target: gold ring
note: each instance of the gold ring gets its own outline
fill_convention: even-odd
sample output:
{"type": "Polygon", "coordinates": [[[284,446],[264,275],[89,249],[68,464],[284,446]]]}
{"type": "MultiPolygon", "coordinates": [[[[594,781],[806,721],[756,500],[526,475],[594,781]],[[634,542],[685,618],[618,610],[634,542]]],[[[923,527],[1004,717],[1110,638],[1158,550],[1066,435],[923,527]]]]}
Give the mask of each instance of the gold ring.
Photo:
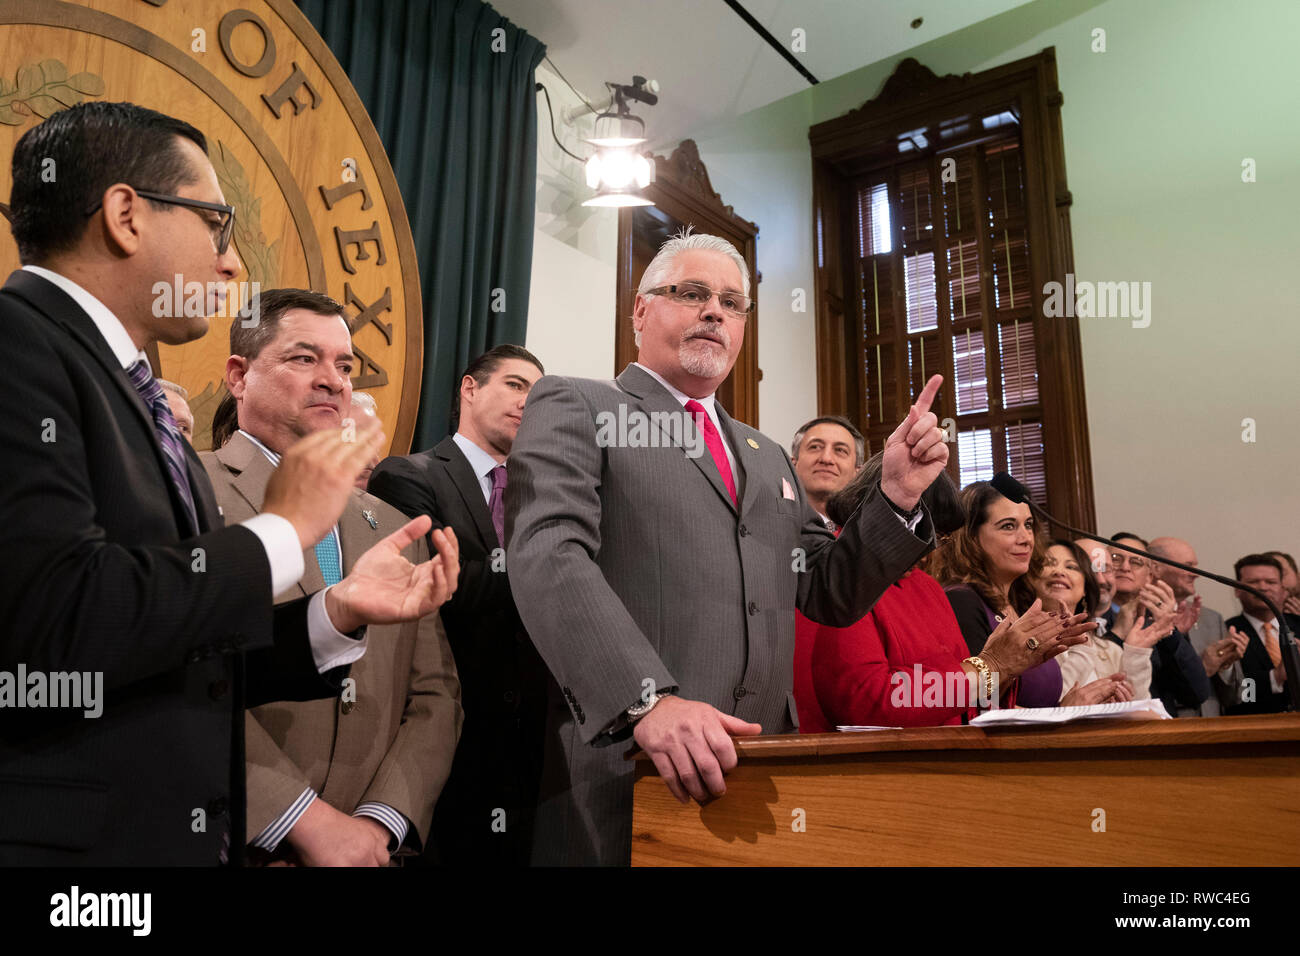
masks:
{"type": "Polygon", "coordinates": [[[1031,651],[1036,650],[1039,646],[1039,642],[1035,637],[1030,637],[1027,642],[1027,648],[1031,651]]]}

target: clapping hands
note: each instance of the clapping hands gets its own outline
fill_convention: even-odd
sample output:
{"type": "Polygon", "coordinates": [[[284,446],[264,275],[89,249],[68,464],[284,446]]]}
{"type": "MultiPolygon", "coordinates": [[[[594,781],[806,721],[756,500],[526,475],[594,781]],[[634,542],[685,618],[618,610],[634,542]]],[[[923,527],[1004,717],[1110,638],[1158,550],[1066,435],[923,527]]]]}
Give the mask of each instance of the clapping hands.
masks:
{"type": "Polygon", "coordinates": [[[1157,580],[1142,587],[1133,609],[1133,622],[1123,639],[1126,644],[1137,647],[1151,647],[1174,631],[1178,605],[1172,590],[1164,581],[1157,580]],[[1146,611],[1151,612],[1151,621],[1146,620],[1146,611]]]}
{"type": "Polygon", "coordinates": [[[1087,636],[1097,625],[1086,613],[1070,615],[1045,611],[1039,598],[1020,617],[1010,611],[987,640],[980,656],[1007,681],[1087,640],[1087,636]]]}

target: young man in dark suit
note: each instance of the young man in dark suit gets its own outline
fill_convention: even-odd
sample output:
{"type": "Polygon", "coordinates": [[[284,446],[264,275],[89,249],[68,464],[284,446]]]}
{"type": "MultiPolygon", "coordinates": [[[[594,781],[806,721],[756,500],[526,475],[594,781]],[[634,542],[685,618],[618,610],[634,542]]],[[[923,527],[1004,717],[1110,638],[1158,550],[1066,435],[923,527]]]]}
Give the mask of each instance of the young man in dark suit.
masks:
{"type": "MultiPolygon", "coordinates": [[[[1247,638],[1239,669],[1220,671],[1220,679],[1230,684],[1230,702],[1223,708],[1228,715],[1256,713],[1280,713],[1286,709],[1288,698],[1286,686],[1287,674],[1281,655],[1280,632],[1277,618],[1267,604],[1249,592],[1237,590],[1235,594],[1242,606],[1243,613],[1225,622],[1231,635],[1247,638]]],[[[1250,554],[1239,559],[1234,566],[1235,576],[1239,582],[1265,592],[1280,609],[1287,595],[1282,583],[1282,564],[1270,554],[1250,554]]],[[[1287,625],[1293,635],[1300,633],[1300,616],[1285,614],[1287,625]]]]}
{"type": "MultiPolygon", "coordinates": [[[[7,712],[0,722],[0,865],[207,865],[241,858],[244,824],[243,725],[245,704],[332,696],[365,648],[364,625],[394,616],[402,602],[362,603],[338,588],[272,609],[271,599],[303,574],[302,550],[322,538],[339,517],[362,465],[384,440],[376,426],[321,431],[291,448],[266,490],[262,516],[224,528],[209,483],[192,448],[181,436],[144,352],[153,343],[181,344],[204,334],[209,320],[157,299],[154,286],[199,282],[209,289],[207,313],[217,310],[223,284],[241,271],[230,240],[233,209],[225,204],[201,133],[186,123],[131,104],[93,102],[59,112],[21,137],[13,154],[12,230],[23,266],[0,290],[0,318],[11,366],[0,380],[0,399],[10,411],[0,421],[0,528],[0,672],[99,675],[105,693],[99,717],[53,708],[7,712]]],[[[412,577],[412,566],[392,555],[428,530],[428,522],[414,522],[376,547],[371,562],[390,565],[395,579],[412,577]]],[[[422,606],[455,582],[454,554],[449,574],[422,565],[400,596],[422,606]]]]}
{"type": "Polygon", "coordinates": [[[472,361],[460,377],[452,414],[452,434],[428,451],[382,461],[372,473],[368,491],[412,517],[426,514],[456,530],[463,560],[458,590],[441,612],[461,680],[465,722],[452,771],[435,810],[433,832],[436,861],[445,865],[471,863],[526,864],[541,765],[548,673],[522,626],[510,590],[504,561],[503,496],[509,454],[532,386],[544,372],[539,359],[520,346],[500,344],[472,361]]]}

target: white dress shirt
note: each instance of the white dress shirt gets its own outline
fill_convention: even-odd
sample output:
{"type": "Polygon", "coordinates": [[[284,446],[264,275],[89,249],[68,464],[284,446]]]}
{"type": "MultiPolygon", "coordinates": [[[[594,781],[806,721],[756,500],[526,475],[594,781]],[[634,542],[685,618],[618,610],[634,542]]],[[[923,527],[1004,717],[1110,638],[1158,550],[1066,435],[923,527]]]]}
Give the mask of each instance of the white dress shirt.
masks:
{"type": "Polygon", "coordinates": [[[485,502],[490,502],[493,481],[491,475],[492,471],[500,464],[487,452],[458,431],[453,437],[453,440],[464,454],[482,489],[485,502]]]}
{"type": "MultiPolygon", "coordinates": [[[[287,519],[275,514],[260,514],[240,523],[256,535],[265,549],[271,570],[271,594],[279,594],[301,580],[305,567],[296,530],[287,519]]],[[[121,322],[101,301],[71,279],[41,267],[28,265],[22,268],[51,282],[71,297],[88,315],[124,370],[137,361],[148,357],[138,348],[121,322]]],[[[308,628],[314,661],[320,673],[354,661],[365,653],[365,639],[356,640],[340,633],[332,625],[325,610],[323,591],[314,596],[308,610],[308,628]]]]}

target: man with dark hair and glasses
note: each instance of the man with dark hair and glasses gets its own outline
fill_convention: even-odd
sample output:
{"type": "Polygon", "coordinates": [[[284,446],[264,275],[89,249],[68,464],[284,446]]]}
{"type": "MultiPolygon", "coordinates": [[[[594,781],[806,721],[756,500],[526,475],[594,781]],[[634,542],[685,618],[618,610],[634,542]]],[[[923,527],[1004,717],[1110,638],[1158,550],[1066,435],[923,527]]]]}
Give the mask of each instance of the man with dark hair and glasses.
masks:
{"type": "MultiPolygon", "coordinates": [[[[0,478],[0,672],[97,677],[105,693],[101,715],[89,720],[78,710],[51,708],[7,711],[0,725],[0,865],[198,865],[240,861],[244,840],[243,710],[246,704],[334,696],[366,645],[364,624],[385,616],[330,588],[272,610],[272,597],[295,584],[304,572],[303,550],[322,540],[341,515],[358,472],[384,441],[378,426],[360,421],[354,435],[339,428],[319,431],[290,448],[265,490],[261,515],[224,528],[207,475],[182,435],[145,353],[153,343],[181,344],[200,337],[241,265],[229,241],[233,211],[225,203],[201,133],[186,123],[132,104],[96,102],[58,112],[20,137],[12,159],[11,227],[23,266],[0,288],[0,312],[11,368],[1,379],[0,478]],[[208,288],[205,314],[155,306],[157,282],[208,288]]],[[[456,558],[412,567],[396,552],[429,530],[425,520],[410,523],[371,550],[396,578],[385,610],[396,621],[404,604],[426,614],[455,583],[456,558]]]]}

